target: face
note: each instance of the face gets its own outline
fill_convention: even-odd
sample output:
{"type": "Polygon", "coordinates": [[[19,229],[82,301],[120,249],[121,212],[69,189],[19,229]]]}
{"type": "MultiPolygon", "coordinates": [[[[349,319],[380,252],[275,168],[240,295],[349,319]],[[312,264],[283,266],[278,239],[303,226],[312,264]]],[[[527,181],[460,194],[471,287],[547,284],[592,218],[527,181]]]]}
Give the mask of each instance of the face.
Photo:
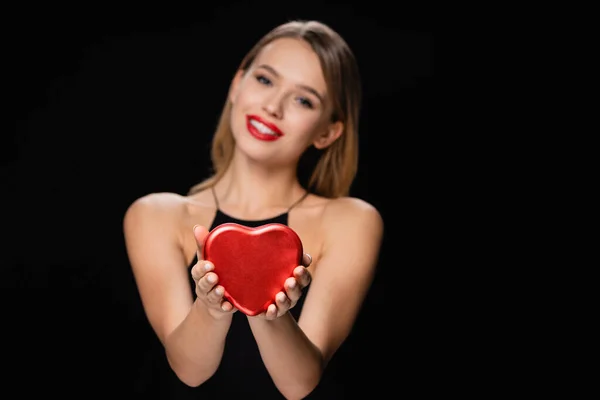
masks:
{"type": "Polygon", "coordinates": [[[307,42],[290,38],[282,38],[274,41],[263,48],[247,71],[239,73],[234,80],[230,94],[232,104],[231,125],[238,149],[252,158],[282,163],[295,162],[310,144],[322,149],[332,143],[341,133],[341,123],[331,123],[331,102],[318,57],[307,42]]]}

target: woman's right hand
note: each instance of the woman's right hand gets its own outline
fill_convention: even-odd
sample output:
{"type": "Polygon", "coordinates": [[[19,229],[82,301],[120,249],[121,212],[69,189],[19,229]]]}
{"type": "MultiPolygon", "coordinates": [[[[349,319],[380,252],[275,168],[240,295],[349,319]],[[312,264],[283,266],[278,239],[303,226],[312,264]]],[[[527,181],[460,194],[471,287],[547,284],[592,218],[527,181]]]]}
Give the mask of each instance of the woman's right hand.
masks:
{"type": "Polygon", "coordinates": [[[215,266],[209,261],[202,259],[202,246],[204,239],[209,232],[204,226],[196,225],[193,229],[194,236],[197,244],[197,254],[198,262],[192,267],[191,271],[192,277],[195,283],[195,290],[198,300],[206,307],[210,314],[217,319],[229,314],[238,310],[228,301],[224,297],[224,287],[218,284],[218,275],[213,272],[215,266]]]}

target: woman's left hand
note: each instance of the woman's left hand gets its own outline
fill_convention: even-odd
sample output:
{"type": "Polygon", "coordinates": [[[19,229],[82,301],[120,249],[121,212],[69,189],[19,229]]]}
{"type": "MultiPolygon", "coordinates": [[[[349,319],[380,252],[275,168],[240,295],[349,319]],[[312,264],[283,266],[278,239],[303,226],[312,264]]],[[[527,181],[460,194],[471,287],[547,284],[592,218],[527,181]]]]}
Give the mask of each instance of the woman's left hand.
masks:
{"type": "Polygon", "coordinates": [[[305,252],[302,259],[302,264],[295,268],[293,272],[293,277],[289,277],[284,284],[285,292],[283,291],[278,292],[275,297],[275,302],[269,305],[267,311],[256,316],[269,320],[273,320],[283,315],[295,306],[302,295],[303,291],[311,282],[311,274],[307,268],[309,267],[312,262],[312,257],[305,252]]]}

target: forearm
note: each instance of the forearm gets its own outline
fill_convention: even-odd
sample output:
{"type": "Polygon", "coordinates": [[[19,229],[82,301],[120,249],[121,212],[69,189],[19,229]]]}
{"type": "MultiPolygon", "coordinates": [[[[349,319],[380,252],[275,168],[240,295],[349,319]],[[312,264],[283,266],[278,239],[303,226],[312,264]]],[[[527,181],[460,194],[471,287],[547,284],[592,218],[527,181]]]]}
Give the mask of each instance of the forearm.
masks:
{"type": "Polygon", "coordinates": [[[164,345],[169,364],[181,381],[190,386],[198,386],[211,377],[219,366],[222,357],[226,336],[231,323],[232,314],[224,315],[221,319],[216,319],[209,314],[203,304],[195,302],[184,320],[166,339],[164,345]]]}
{"type": "Polygon", "coordinates": [[[278,389],[288,398],[302,398],[308,395],[317,385],[323,372],[324,364],[321,352],[309,339],[304,333],[289,312],[283,316],[271,321],[259,318],[249,318],[250,324],[261,354],[264,363],[278,389]]]}

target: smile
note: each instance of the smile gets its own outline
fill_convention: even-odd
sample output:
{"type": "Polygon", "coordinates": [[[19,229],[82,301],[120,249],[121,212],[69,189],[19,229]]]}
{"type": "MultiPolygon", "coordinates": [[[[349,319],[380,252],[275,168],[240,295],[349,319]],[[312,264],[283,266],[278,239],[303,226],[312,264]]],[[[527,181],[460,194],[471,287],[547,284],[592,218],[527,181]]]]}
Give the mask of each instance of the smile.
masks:
{"type": "Polygon", "coordinates": [[[254,115],[247,115],[247,128],[251,135],[260,140],[267,141],[273,141],[283,136],[283,133],[275,125],[263,120],[259,117],[254,115]]]}

